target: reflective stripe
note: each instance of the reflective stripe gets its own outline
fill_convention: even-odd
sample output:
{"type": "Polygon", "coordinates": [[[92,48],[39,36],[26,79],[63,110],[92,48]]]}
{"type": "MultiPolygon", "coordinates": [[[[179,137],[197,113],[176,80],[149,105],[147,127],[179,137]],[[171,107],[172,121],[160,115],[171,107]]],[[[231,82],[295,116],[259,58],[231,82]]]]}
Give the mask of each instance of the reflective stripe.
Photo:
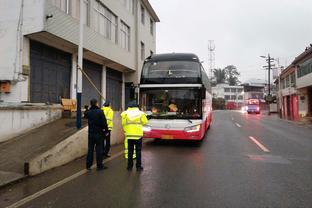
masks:
{"type": "Polygon", "coordinates": [[[126,137],[142,137],[144,135],[126,135],[126,137]]]}
{"type": "Polygon", "coordinates": [[[143,121],[142,123],[142,115],[140,118],[140,122],[132,122],[127,120],[129,119],[126,119],[126,125],[133,124],[142,125],[143,121]]]}

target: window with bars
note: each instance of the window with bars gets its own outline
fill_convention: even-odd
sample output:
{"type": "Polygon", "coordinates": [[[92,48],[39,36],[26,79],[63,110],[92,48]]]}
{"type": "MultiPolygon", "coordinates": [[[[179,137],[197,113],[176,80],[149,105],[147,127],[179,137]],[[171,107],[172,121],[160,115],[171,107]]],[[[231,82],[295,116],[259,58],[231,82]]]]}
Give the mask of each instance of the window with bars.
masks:
{"type": "Polygon", "coordinates": [[[111,40],[112,42],[116,43],[118,42],[117,33],[117,16],[115,15],[107,8],[101,3],[95,0],[94,5],[94,29],[102,35],[107,39],[111,40]]]}
{"type": "Polygon", "coordinates": [[[154,22],[151,18],[150,20],[150,34],[153,35],[154,35],[154,22]]]}
{"type": "Polygon", "coordinates": [[[141,22],[144,26],[145,22],[145,10],[142,4],[141,7],[141,22]]]}
{"type": "Polygon", "coordinates": [[[121,20],[120,31],[120,44],[122,48],[128,50],[126,51],[130,51],[130,27],[127,25],[122,21],[121,20]]]}
{"type": "Polygon", "coordinates": [[[144,60],[145,58],[145,45],[142,41],[141,43],[141,60],[144,60]]]}

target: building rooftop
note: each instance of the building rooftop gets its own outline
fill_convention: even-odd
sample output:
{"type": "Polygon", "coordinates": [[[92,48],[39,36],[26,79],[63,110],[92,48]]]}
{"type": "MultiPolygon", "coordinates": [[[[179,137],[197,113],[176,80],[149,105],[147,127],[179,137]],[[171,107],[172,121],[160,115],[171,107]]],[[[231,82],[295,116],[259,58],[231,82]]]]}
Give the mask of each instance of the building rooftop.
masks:
{"type": "Polygon", "coordinates": [[[147,9],[154,20],[156,22],[160,22],[160,20],[155,11],[151,5],[149,1],[150,0],[142,0],[142,2],[147,9]]]}

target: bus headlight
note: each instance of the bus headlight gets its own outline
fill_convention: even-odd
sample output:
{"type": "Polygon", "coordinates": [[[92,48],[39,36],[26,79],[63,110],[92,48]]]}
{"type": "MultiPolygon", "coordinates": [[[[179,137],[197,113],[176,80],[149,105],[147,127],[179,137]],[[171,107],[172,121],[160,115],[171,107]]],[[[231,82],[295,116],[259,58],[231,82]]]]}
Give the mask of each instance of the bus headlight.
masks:
{"type": "Polygon", "coordinates": [[[195,126],[186,127],[184,130],[184,131],[189,132],[196,132],[200,130],[200,126],[202,125],[197,125],[195,126]]]}
{"type": "Polygon", "coordinates": [[[142,127],[144,133],[145,132],[150,132],[152,130],[151,127],[151,126],[146,125],[142,127]]]}

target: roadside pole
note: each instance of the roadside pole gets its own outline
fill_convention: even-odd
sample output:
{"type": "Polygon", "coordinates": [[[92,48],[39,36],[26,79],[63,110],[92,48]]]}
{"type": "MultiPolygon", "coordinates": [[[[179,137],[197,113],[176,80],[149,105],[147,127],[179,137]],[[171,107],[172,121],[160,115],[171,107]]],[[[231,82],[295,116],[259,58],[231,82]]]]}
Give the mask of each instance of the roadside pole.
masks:
{"type": "Polygon", "coordinates": [[[271,82],[270,78],[271,74],[270,72],[273,65],[273,67],[276,65],[272,64],[274,65],[271,64],[275,59],[270,56],[270,55],[269,53],[267,57],[265,56],[260,56],[261,58],[265,58],[267,63],[269,64],[266,66],[262,66],[265,67],[263,68],[268,70],[268,94],[266,100],[268,104],[268,115],[272,114],[270,112],[270,104],[272,99],[271,96],[271,82]]]}
{"type": "Polygon", "coordinates": [[[81,127],[81,116],[82,118],[81,108],[82,88],[82,73],[80,69],[78,68],[83,69],[83,15],[82,17],[83,12],[84,0],[80,0],[80,16],[79,20],[80,24],[79,29],[79,36],[78,55],[78,64],[77,68],[76,93],[77,106],[76,125],[77,129],[80,129],[81,127]]]}
{"type": "Polygon", "coordinates": [[[268,100],[267,98],[268,102],[268,115],[272,114],[270,112],[270,106],[271,92],[270,79],[271,63],[271,58],[269,53],[268,55],[268,100]]]}

